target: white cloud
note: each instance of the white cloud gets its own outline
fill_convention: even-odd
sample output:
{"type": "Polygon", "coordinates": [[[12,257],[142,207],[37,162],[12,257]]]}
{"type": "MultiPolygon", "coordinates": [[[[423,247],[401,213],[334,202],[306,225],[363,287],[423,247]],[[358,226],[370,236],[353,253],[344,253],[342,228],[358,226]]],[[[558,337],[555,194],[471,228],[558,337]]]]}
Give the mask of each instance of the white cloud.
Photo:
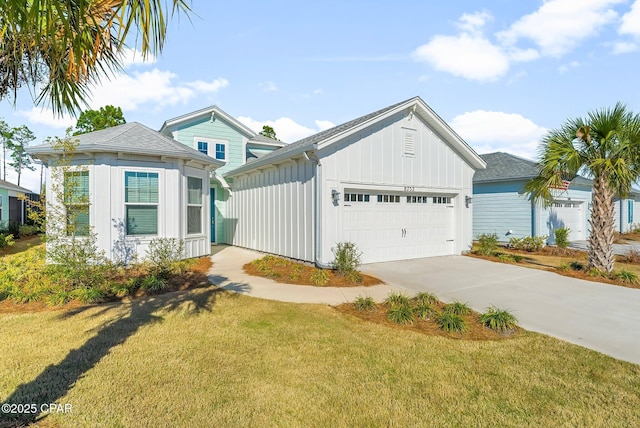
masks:
{"type": "Polygon", "coordinates": [[[636,43],[630,42],[617,42],[613,44],[613,54],[623,54],[632,52],[637,51],[639,47],[636,43]]]}
{"type": "Polygon", "coordinates": [[[332,127],[336,126],[333,122],[325,120],[315,120],[316,127],[317,127],[319,131],[323,131],[327,129],[334,128],[332,127]]]}
{"type": "Polygon", "coordinates": [[[264,82],[259,84],[259,85],[265,93],[266,92],[274,92],[278,91],[278,88],[276,84],[272,81],[268,81],[264,82]]]}
{"type": "Polygon", "coordinates": [[[313,92],[313,94],[319,95],[323,93],[323,90],[320,88],[316,89],[313,92]]]}
{"type": "Polygon", "coordinates": [[[618,31],[622,34],[630,35],[640,37],[640,0],[636,0],[633,4],[630,11],[623,16],[621,21],[621,25],[618,31]]]}
{"type": "Polygon", "coordinates": [[[218,78],[220,79],[215,79],[211,82],[207,82],[200,80],[185,83],[185,85],[194,89],[199,92],[216,92],[221,89],[227,87],[229,84],[228,80],[223,78],[218,78]]]}
{"type": "Polygon", "coordinates": [[[617,12],[610,7],[625,0],[546,0],[539,9],[532,13],[524,16],[510,26],[508,30],[497,33],[498,40],[503,44],[509,46],[515,45],[520,39],[528,39],[534,42],[541,50],[544,55],[559,57],[576,47],[584,40],[597,34],[600,29],[617,18],[617,12]]]}
{"type": "Polygon", "coordinates": [[[582,65],[580,62],[576,61],[571,61],[570,63],[561,65],[558,69],[558,71],[562,74],[566,73],[567,72],[571,69],[577,68],[581,66],[582,65]]]}
{"type": "Polygon", "coordinates": [[[467,112],[457,116],[450,122],[452,128],[463,138],[480,154],[498,151],[502,151],[531,159],[535,158],[537,146],[542,136],[546,133],[547,129],[538,125],[519,114],[507,113],[496,111],[475,110],[477,111],[467,112]]]}
{"type": "Polygon", "coordinates": [[[121,54],[121,59],[124,69],[129,68],[133,66],[148,65],[155,63],[156,59],[155,55],[149,54],[145,57],[143,57],[142,53],[136,49],[130,48],[124,48],[121,54]]]}
{"type": "Polygon", "coordinates": [[[485,11],[481,11],[483,12],[465,13],[459,18],[459,20],[456,25],[462,32],[478,36],[482,34],[482,29],[488,22],[493,21],[493,16],[485,11]]]}
{"type": "Polygon", "coordinates": [[[34,107],[29,110],[19,110],[17,113],[22,116],[26,117],[30,123],[48,126],[54,128],[65,129],[76,124],[76,118],[70,117],[71,116],[56,117],[51,109],[34,107]]]}
{"type": "Polygon", "coordinates": [[[428,63],[437,70],[444,71],[470,80],[487,81],[492,81],[506,74],[509,68],[509,59],[505,52],[482,36],[475,36],[464,33],[458,36],[448,36],[438,35],[432,38],[430,42],[417,48],[412,55],[415,60],[428,63]]]}
{"type": "Polygon", "coordinates": [[[291,143],[316,133],[324,129],[323,127],[331,127],[335,126],[331,122],[322,120],[316,120],[315,123],[318,129],[314,129],[306,127],[297,123],[292,118],[284,117],[274,120],[261,121],[255,120],[250,117],[241,116],[236,118],[255,132],[261,132],[264,125],[271,126],[276,133],[277,138],[287,143],[291,143]]]}

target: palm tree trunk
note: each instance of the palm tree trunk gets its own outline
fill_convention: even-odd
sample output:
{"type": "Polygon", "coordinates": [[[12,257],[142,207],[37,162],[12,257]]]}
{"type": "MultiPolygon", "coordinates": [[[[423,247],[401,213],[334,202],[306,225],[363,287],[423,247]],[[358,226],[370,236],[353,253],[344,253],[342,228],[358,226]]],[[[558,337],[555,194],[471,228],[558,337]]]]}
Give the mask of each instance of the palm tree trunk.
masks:
{"type": "Polygon", "coordinates": [[[608,176],[604,173],[600,173],[594,180],[592,199],[592,203],[590,219],[591,231],[589,239],[588,262],[588,268],[595,268],[608,273],[612,272],[614,267],[614,257],[613,250],[615,215],[614,204],[614,196],[608,184],[608,176]]]}

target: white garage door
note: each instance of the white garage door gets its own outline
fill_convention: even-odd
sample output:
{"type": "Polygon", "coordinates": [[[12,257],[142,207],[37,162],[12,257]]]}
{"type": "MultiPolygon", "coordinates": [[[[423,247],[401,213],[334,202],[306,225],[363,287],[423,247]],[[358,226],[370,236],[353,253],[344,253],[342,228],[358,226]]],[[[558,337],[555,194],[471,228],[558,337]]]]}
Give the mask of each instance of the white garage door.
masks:
{"type": "Polygon", "coordinates": [[[455,220],[454,199],[450,196],[437,195],[397,193],[375,193],[357,190],[345,190],[343,204],[343,240],[356,243],[363,254],[363,263],[448,255],[454,254],[455,220]]]}
{"type": "Polygon", "coordinates": [[[553,242],[554,234],[554,229],[565,227],[570,229],[569,237],[569,241],[582,240],[586,239],[586,215],[584,211],[585,207],[583,202],[575,201],[568,201],[556,200],[549,209],[549,233],[550,241],[553,242]]]}

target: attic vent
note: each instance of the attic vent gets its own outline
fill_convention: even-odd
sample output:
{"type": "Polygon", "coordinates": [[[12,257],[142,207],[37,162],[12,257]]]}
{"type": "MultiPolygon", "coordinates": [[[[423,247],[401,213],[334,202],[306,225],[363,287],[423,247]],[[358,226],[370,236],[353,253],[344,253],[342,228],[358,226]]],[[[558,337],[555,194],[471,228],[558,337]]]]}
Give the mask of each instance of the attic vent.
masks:
{"type": "Polygon", "coordinates": [[[415,155],[414,133],[410,131],[404,131],[403,136],[404,154],[407,155],[415,155]]]}

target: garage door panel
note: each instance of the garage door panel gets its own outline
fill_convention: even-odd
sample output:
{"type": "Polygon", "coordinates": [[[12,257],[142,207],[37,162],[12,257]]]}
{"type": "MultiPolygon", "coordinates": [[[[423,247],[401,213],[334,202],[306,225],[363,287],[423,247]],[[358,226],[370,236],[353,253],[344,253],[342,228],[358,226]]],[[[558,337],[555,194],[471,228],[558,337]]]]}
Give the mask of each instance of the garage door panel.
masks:
{"type": "MultiPolygon", "coordinates": [[[[438,199],[439,203],[434,203],[435,199],[430,195],[420,203],[407,203],[407,194],[401,194],[400,202],[378,202],[377,195],[371,195],[370,202],[345,201],[343,205],[343,240],[355,242],[363,253],[363,261],[367,263],[381,261],[447,255],[454,253],[454,244],[455,228],[453,201],[450,197],[438,199]]],[[[345,198],[349,194],[358,190],[345,190],[345,198]]]]}
{"type": "Polygon", "coordinates": [[[571,241],[586,239],[586,216],[584,212],[584,203],[573,201],[563,201],[555,201],[549,209],[548,231],[551,242],[553,242],[554,230],[560,228],[565,227],[570,229],[568,239],[571,241]]]}

